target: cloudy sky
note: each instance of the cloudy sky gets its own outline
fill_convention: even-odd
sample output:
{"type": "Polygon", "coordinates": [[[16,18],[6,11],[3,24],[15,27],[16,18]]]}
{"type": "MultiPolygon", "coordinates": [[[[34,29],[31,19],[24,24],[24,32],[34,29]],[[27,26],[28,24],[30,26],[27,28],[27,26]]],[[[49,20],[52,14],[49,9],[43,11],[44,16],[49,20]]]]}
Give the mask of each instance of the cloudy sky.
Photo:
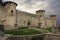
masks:
{"type": "MultiPolygon", "coordinates": [[[[32,13],[35,13],[36,10],[42,10],[42,9],[46,11],[45,14],[47,16],[53,14],[59,15],[56,17],[60,20],[59,18],[60,14],[59,16],[60,12],[60,0],[4,0],[4,2],[7,1],[13,1],[17,3],[18,4],[17,9],[20,10],[32,13]]],[[[59,20],[58,22],[60,23],[59,20]]],[[[60,24],[59,23],[59,25],[60,25],[60,24]]]]}
{"type": "Polygon", "coordinates": [[[41,10],[42,9],[46,10],[47,15],[54,14],[55,14],[59,11],[60,12],[59,8],[60,10],[59,6],[60,8],[60,0],[3,0],[6,1],[13,1],[17,3],[18,4],[17,9],[19,10],[26,11],[31,13],[35,13],[36,10],[41,10]]]}

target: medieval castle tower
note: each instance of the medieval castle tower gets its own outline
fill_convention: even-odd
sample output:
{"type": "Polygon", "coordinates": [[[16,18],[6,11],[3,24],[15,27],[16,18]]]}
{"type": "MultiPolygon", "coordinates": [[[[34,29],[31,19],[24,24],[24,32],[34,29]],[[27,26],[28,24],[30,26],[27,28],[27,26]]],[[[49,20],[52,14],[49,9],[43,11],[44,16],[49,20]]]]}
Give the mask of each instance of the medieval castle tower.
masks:
{"type": "Polygon", "coordinates": [[[17,4],[15,2],[9,1],[7,1],[3,3],[0,2],[0,21],[3,21],[6,29],[14,29],[16,25],[17,26],[19,27],[17,28],[26,27],[34,27],[38,28],[47,27],[52,27],[53,25],[56,26],[56,25],[55,21],[56,23],[56,19],[53,18],[56,18],[56,15],[51,15],[50,18],[47,18],[44,16],[45,10],[40,10],[36,11],[36,14],[32,14],[27,12],[21,11],[16,10],[16,8],[17,4]],[[54,23],[55,23],[55,24],[54,24],[54,23]]]}

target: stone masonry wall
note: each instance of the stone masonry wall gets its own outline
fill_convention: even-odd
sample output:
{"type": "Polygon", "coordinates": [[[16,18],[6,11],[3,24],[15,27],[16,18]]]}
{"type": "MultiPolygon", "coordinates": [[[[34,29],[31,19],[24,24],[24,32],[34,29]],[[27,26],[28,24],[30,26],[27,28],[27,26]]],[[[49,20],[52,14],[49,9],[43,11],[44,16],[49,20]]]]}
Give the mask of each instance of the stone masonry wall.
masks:
{"type": "Polygon", "coordinates": [[[60,34],[39,34],[37,35],[26,35],[14,36],[7,38],[7,40],[60,40],[60,34]]]}
{"type": "Polygon", "coordinates": [[[14,36],[8,38],[5,40],[43,40],[42,34],[37,34],[39,35],[26,35],[14,36]]]}
{"type": "Polygon", "coordinates": [[[60,34],[44,34],[44,38],[42,39],[47,40],[60,40],[60,34]]]}

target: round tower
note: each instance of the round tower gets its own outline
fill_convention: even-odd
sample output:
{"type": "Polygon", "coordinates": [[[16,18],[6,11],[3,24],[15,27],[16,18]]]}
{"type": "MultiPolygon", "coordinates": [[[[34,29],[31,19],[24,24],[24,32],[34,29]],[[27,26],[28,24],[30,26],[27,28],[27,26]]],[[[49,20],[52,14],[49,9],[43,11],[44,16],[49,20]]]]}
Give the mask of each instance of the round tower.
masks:
{"type": "Polygon", "coordinates": [[[39,20],[38,26],[40,23],[40,27],[44,27],[45,25],[45,20],[44,16],[45,10],[38,10],[37,12],[36,10],[36,15],[39,20]]]}
{"type": "Polygon", "coordinates": [[[16,14],[16,8],[17,4],[14,2],[10,1],[6,1],[5,3],[4,1],[4,5],[5,17],[7,27],[8,26],[12,26],[10,27],[14,26],[14,25],[16,22],[16,16],[17,12],[16,14]]]}
{"type": "Polygon", "coordinates": [[[52,26],[52,33],[54,33],[58,32],[56,25],[56,15],[50,15],[51,22],[52,26]]]}
{"type": "Polygon", "coordinates": [[[44,17],[45,10],[38,10],[37,12],[36,10],[36,15],[40,17],[38,18],[43,17],[44,17]]]}
{"type": "Polygon", "coordinates": [[[50,15],[51,23],[52,21],[52,26],[56,27],[56,15],[50,15]]]}
{"type": "Polygon", "coordinates": [[[8,2],[4,2],[4,5],[5,11],[7,14],[8,17],[10,15],[11,16],[16,14],[16,8],[17,4],[16,3],[11,1],[6,1],[8,2]]]}

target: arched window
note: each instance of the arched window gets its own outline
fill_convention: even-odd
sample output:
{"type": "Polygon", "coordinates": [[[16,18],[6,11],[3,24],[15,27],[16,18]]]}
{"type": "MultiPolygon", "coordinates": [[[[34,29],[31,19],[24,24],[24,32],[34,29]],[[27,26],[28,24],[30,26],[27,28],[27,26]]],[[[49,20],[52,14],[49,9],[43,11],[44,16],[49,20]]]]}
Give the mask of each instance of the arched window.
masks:
{"type": "Polygon", "coordinates": [[[11,13],[13,13],[13,10],[11,10],[11,13]]]}
{"type": "Polygon", "coordinates": [[[11,10],[11,12],[10,16],[13,16],[13,10],[11,10]]]}
{"type": "Polygon", "coordinates": [[[30,22],[27,22],[28,27],[30,24],[30,22]]]}

